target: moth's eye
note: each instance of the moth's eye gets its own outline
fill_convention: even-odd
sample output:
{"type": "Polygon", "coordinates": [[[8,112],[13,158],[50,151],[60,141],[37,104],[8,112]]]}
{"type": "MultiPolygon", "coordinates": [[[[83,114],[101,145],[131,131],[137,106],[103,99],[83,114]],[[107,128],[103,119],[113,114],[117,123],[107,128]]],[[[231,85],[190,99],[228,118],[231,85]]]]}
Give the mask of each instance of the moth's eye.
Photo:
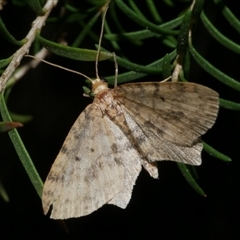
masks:
{"type": "Polygon", "coordinates": [[[102,77],[99,79],[103,82],[107,82],[108,81],[104,78],[102,77]]]}

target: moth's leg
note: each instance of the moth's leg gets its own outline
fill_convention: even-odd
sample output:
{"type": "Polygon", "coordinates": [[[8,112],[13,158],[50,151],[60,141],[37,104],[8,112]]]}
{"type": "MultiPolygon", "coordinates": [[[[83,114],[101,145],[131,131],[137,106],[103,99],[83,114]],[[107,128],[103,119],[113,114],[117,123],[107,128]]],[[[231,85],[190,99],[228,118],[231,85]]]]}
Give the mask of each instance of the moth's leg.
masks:
{"type": "Polygon", "coordinates": [[[114,52],[112,53],[113,55],[115,66],[115,73],[114,88],[118,87],[117,86],[117,82],[118,72],[118,66],[116,58],[116,54],[114,52]]]}

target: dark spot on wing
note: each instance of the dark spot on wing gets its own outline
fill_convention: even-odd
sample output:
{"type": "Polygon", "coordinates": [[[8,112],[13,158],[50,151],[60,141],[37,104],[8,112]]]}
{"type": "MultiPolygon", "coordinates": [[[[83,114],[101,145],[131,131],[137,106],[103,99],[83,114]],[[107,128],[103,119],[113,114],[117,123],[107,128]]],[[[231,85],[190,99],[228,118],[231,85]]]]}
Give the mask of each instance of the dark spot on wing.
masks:
{"type": "Polygon", "coordinates": [[[49,176],[48,174],[47,180],[53,182],[57,181],[56,182],[58,181],[58,177],[51,174],[49,176]]]}
{"type": "Polygon", "coordinates": [[[77,155],[75,158],[76,161],[80,161],[81,160],[77,155]]]}
{"type": "Polygon", "coordinates": [[[171,111],[168,115],[166,119],[167,121],[168,119],[171,120],[169,119],[179,120],[183,118],[185,116],[183,112],[181,111],[171,111]]]}
{"type": "Polygon", "coordinates": [[[86,183],[90,183],[94,180],[98,178],[99,170],[96,166],[97,165],[92,165],[88,170],[87,168],[86,174],[84,180],[86,183]]]}
{"type": "Polygon", "coordinates": [[[136,140],[139,145],[143,144],[146,140],[146,138],[142,133],[140,136],[136,137],[136,140]]]}
{"type": "Polygon", "coordinates": [[[68,150],[66,146],[64,145],[63,145],[60,151],[61,151],[61,153],[65,154],[67,151],[68,150]]]}
{"type": "Polygon", "coordinates": [[[153,84],[155,91],[154,89],[153,96],[155,98],[159,98],[160,96],[160,84],[158,83],[152,83],[152,86],[153,84]]]}
{"type": "MultiPolygon", "coordinates": [[[[178,83],[179,88],[179,92],[185,92],[188,86],[189,85],[187,85],[184,83],[178,83]]],[[[175,87],[174,84],[172,84],[174,90],[175,87]]],[[[195,87],[195,86],[194,85],[194,87],[195,87]]]]}
{"type": "Polygon", "coordinates": [[[153,129],[156,133],[157,136],[163,136],[164,132],[164,130],[166,127],[164,126],[164,122],[161,126],[161,129],[155,127],[150,121],[146,121],[144,124],[144,128],[145,127],[149,129],[153,129]]]}
{"type": "Polygon", "coordinates": [[[96,151],[92,148],[89,150],[92,152],[96,151]]]}
{"type": "Polygon", "coordinates": [[[92,199],[90,195],[84,195],[83,197],[83,201],[84,203],[88,203],[92,201],[92,199]]]}
{"type": "Polygon", "coordinates": [[[146,121],[144,124],[144,127],[148,128],[152,127],[152,123],[150,121],[146,121]]]}
{"type": "Polygon", "coordinates": [[[74,137],[75,139],[79,139],[79,132],[75,131],[74,133],[74,137]]]}
{"type": "Polygon", "coordinates": [[[105,168],[105,164],[103,162],[99,162],[98,164],[100,169],[101,169],[101,170],[105,168]]]}
{"type": "MultiPolygon", "coordinates": [[[[157,128],[157,136],[163,136],[164,133],[165,132],[157,128]]],[[[164,126],[163,129],[165,129],[164,126]]]]}
{"type": "Polygon", "coordinates": [[[115,157],[114,160],[117,164],[118,165],[122,165],[122,162],[120,157],[115,157]]]}
{"type": "Polygon", "coordinates": [[[71,202],[70,201],[67,197],[65,200],[65,205],[67,205],[71,202]]]}
{"type": "Polygon", "coordinates": [[[117,145],[114,143],[111,145],[111,148],[113,152],[113,153],[117,153],[118,151],[117,145]]]}
{"type": "Polygon", "coordinates": [[[49,190],[48,190],[45,195],[49,196],[53,196],[53,191],[49,190]]]}

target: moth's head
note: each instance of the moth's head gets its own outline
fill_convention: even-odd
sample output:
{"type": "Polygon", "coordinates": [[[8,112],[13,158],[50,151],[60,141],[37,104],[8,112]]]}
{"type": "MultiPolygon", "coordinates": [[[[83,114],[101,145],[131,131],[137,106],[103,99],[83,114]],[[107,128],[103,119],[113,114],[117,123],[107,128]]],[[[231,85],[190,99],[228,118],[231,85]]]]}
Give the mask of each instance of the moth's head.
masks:
{"type": "Polygon", "coordinates": [[[107,89],[108,88],[108,84],[104,78],[97,78],[94,80],[92,80],[92,92],[95,94],[97,94],[103,90],[107,89]]]}

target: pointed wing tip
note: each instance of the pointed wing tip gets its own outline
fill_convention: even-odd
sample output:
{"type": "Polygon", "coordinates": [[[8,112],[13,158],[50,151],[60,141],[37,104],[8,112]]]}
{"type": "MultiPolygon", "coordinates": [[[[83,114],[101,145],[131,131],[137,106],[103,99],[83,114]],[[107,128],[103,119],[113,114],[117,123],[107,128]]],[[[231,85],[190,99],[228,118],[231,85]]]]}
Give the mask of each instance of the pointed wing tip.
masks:
{"type": "Polygon", "coordinates": [[[48,211],[49,213],[50,205],[52,204],[47,203],[43,198],[42,200],[42,207],[44,215],[47,215],[48,211]]]}

